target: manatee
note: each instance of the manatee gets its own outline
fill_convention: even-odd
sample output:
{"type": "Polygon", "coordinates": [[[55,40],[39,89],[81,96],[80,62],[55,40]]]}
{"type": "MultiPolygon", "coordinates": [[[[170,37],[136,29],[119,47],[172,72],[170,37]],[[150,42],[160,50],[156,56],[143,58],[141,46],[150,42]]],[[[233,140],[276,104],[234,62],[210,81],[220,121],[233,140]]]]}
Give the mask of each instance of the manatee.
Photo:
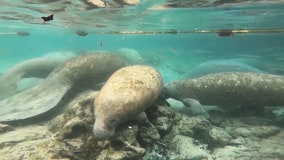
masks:
{"type": "Polygon", "coordinates": [[[36,86],[32,88],[26,90],[20,93],[0,101],[0,122],[19,120],[28,118],[36,116],[49,110],[56,106],[60,101],[67,91],[75,87],[84,88],[88,88],[93,84],[100,83],[107,79],[112,73],[118,69],[127,65],[127,62],[119,57],[114,55],[102,54],[91,54],[73,58],[65,62],[61,65],[57,67],[50,73],[48,77],[36,86]]]}
{"type": "Polygon", "coordinates": [[[0,78],[0,100],[1,100],[12,95],[16,92],[18,85],[21,79],[26,78],[34,77],[39,78],[45,78],[51,73],[54,68],[61,64],[68,59],[74,56],[74,54],[67,52],[57,52],[49,54],[39,58],[36,58],[24,61],[17,64],[4,73],[0,78]],[[59,53],[64,55],[64,57],[59,57],[59,53]]]}
{"type": "Polygon", "coordinates": [[[94,108],[95,121],[93,130],[94,136],[98,139],[108,138],[114,135],[115,130],[117,126],[129,120],[146,117],[145,113],[143,111],[148,107],[156,100],[160,93],[163,87],[163,83],[160,74],[153,68],[148,66],[142,65],[135,65],[126,67],[125,67],[117,71],[107,80],[105,84],[100,91],[97,96],[94,103],[95,109],[94,108]]]}
{"type": "Polygon", "coordinates": [[[186,73],[185,73],[184,77],[189,78],[196,78],[209,74],[211,74],[223,72],[248,72],[261,73],[265,73],[265,72],[246,64],[234,59],[229,59],[231,60],[217,60],[207,61],[203,63],[200,64],[186,73]]]}
{"type": "Polygon", "coordinates": [[[0,100],[5,98],[14,94],[17,88],[19,81],[23,78],[35,77],[44,78],[57,66],[62,62],[58,61],[48,58],[35,58],[37,59],[33,59],[22,62],[16,65],[11,68],[0,77],[0,100]]]}
{"type": "Polygon", "coordinates": [[[203,105],[233,106],[279,106],[284,105],[284,78],[283,76],[268,74],[257,73],[235,72],[227,72],[223,73],[211,74],[197,78],[193,79],[185,79],[172,82],[165,85],[167,96],[180,100],[188,98],[192,98],[197,100],[203,105]]]}
{"type": "Polygon", "coordinates": [[[139,53],[139,52],[133,49],[129,48],[120,48],[118,49],[116,55],[117,53],[120,57],[121,56],[133,64],[141,64],[143,62],[143,58],[142,57],[139,53]]]}

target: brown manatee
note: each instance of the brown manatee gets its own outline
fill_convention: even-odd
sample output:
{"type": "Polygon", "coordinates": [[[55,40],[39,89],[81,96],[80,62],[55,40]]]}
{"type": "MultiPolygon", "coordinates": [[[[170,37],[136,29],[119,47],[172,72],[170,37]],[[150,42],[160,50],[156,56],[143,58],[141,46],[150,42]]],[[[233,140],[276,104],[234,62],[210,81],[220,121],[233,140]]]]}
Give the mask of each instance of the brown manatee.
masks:
{"type": "Polygon", "coordinates": [[[284,77],[277,75],[247,72],[225,72],[221,73],[211,74],[197,78],[193,79],[188,79],[180,80],[169,83],[165,86],[167,93],[169,97],[184,101],[189,103],[198,112],[202,111],[200,103],[203,105],[233,106],[284,106],[284,77]],[[192,101],[199,102],[192,105],[192,101]]]}
{"type": "Polygon", "coordinates": [[[118,69],[127,65],[127,62],[117,56],[108,54],[89,54],[73,58],[67,61],[53,70],[46,79],[36,86],[30,89],[28,89],[20,93],[0,101],[0,122],[7,121],[19,120],[29,118],[38,115],[47,111],[51,109],[56,106],[65,94],[71,89],[75,87],[80,87],[87,88],[94,84],[101,83],[109,77],[112,73],[118,69]]]}
{"type": "Polygon", "coordinates": [[[107,138],[112,136],[117,126],[126,121],[134,119],[141,117],[145,117],[144,110],[152,104],[156,100],[160,93],[163,87],[163,83],[160,74],[153,68],[148,66],[142,65],[135,65],[122,68],[117,71],[107,80],[105,84],[100,91],[96,98],[95,103],[95,108],[94,112],[95,116],[95,122],[93,130],[94,134],[97,139],[107,138]]]}

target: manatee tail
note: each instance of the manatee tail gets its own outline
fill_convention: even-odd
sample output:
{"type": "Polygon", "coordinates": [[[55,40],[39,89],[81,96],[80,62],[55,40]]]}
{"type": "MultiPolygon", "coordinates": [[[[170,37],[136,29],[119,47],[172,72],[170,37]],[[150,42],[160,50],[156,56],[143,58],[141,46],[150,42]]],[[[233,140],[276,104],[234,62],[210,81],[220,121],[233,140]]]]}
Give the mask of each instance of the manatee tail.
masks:
{"type": "Polygon", "coordinates": [[[66,83],[65,85],[58,83],[49,83],[43,82],[38,85],[30,89],[28,89],[20,93],[0,101],[0,122],[11,121],[19,120],[28,118],[33,117],[40,114],[45,112],[55,107],[65,94],[71,87],[71,85],[66,83]]]}
{"type": "Polygon", "coordinates": [[[206,118],[209,118],[209,114],[205,111],[203,107],[200,103],[200,102],[194,99],[190,98],[187,98],[182,100],[185,106],[190,106],[191,108],[192,115],[193,114],[197,116],[202,116],[206,118]]]}
{"type": "Polygon", "coordinates": [[[9,74],[4,74],[4,75],[0,77],[0,100],[5,99],[5,98],[10,96],[14,94],[16,92],[17,86],[20,80],[23,76],[23,73],[17,73],[14,75],[12,75],[8,73],[9,74]]]}

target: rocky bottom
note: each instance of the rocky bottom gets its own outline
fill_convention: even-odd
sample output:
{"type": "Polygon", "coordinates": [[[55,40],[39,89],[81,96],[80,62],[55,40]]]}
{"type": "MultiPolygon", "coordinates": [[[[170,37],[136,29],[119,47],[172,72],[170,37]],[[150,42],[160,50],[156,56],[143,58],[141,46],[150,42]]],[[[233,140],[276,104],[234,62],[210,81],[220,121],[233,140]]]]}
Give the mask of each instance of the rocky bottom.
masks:
{"type": "Polygon", "coordinates": [[[116,131],[116,136],[109,140],[96,141],[92,134],[92,126],[94,122],[93,111],[93,100],[96,93],[87,91],[81,94],[76,98],[63,106],[64,110],[53,119],[51,120],[30,125],[12,125],[0,124],[0,160],[45,159],[98,160],[138,159],[153,160],[184,159],[191,160],[215,159],[222,160],[235,159],[248,160],[256,159],[277,160],[284,159],[284,132],[283,127],[277,125],[270,119],[254,115],[247,114],[242,116],[240,113],[227,115],[217,113],[211,113],[209,121],[202,117],[190,117],[176,112],[165,103],[159,102],[155,105],[146,111],[150,121],[153,124],[138,124],[135,122],[129,122],[119,127],[116,131]]]}

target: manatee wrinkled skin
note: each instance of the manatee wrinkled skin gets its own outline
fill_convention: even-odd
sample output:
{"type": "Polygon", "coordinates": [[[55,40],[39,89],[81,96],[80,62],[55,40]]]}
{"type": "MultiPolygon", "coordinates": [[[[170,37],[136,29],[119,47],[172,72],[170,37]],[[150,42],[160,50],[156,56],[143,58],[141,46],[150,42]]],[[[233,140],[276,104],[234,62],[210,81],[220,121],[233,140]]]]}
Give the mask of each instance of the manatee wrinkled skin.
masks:
{"type": "Polygon", "coordinates": [[[265,73],[265,72],[246,64],[241,62],[237,61],[237,59],[232,59],[228,60],[213,60],[204,62],[195,67],[185,74],[185,77],[188,78],[196,78],[210,74],[225,72],[246,72],[261,73],[265,73]]]}
{"type": "Polygon", "coordinates": [[[113,135],[116,127],[122,123],[129,120],[136,119],[144,113],[143,111],[148,107],[156,100],[160,93],[163,87],[163,83],[160,74],[153,68],[148,66],[142,65],[131,66],[125,67],[117,71],[108,79],[96,98],[94,106],[95,106],[94,112],[95,118],[95,122],[93,130],[94,134],[97,139],[109,138],[113,135]]]}
{"type": "Polygon", "coordinates": [[[222,73],[210,74],[199,78],[193,79],[187,79],[176,81],[169,83],[165,86],[168,96],[177,99],[181,100],[187,98],[192,98],[197,100],[203,105],[210,105],[229,106],[227,105],[241,106],[245,105],[250,106],[273,106],[284,105],[284,77],[282,76],[267,74],[256,73],[234,72],[228,72],[226,73],[222,73]]]}
{"type": "Polygon", "coordinates": [[[53,70],[46,79],[36,86],[30,89],[28,89],[20,93],[0,101],[0,122],[7,121],[11,121],[24,119],[36,116],[45,112],[51,109],[57,105],[65,94],[72,88],[77,87],[82,88],[90,88],[93,84],[101,83],[107,79],[110,75],[118,69],[129,64],[123,59],[117,56],[108,54],[89,54],[87,55],[81,56],[73,58],[67,61],[53,70]]]}

